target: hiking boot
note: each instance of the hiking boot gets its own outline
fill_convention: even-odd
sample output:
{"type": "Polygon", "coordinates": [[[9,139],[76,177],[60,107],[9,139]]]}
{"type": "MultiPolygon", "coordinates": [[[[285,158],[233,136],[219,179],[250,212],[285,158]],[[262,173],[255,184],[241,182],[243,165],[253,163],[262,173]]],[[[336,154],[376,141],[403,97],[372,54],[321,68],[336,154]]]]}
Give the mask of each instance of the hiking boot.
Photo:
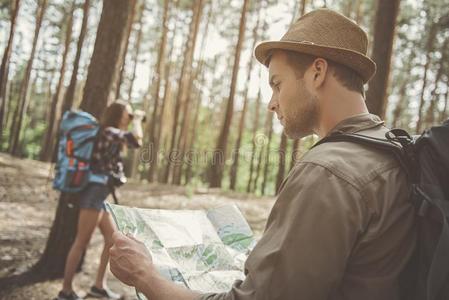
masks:
{"type": "Polygon", "coordinates": [[[84,298],[79,297],[76,293],[72,291],[68,293],[66,293],[62,291],[60,291],[58,295],[54,300],[81,300],[84,298]]]}
{"type": "Polygon", "coordinates": [[[109,289],[100,289],[95,286],[92,286],[88,294],[89,297],[105,299],[109,299],[116,300],[122,299],[122,295],[113,292],[109,289]]]}

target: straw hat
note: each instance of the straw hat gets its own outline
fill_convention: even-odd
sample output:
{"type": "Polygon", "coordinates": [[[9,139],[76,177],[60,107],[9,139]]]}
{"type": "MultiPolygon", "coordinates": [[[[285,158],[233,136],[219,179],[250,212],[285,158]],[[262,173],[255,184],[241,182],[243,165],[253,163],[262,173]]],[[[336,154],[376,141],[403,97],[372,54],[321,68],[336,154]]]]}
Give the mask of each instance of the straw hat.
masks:
{"type": "Polygon", "coordinates": [[[362,78],[365,84],[371,79],[376,71],[376,65],[367,55],[368,38],[365,32],[356,23],[342,15],[332,10],[331,9],[318,9],[306,14],[297,20],[289,29],[280,41],[268,41],[260,43],[255,49],[255,56],[257,60],[268,67],[267,60],[271,54],[271,50],[280,49],[293,51],[328,59],[332,61],[346,66],[356,71],[362,78]]]}

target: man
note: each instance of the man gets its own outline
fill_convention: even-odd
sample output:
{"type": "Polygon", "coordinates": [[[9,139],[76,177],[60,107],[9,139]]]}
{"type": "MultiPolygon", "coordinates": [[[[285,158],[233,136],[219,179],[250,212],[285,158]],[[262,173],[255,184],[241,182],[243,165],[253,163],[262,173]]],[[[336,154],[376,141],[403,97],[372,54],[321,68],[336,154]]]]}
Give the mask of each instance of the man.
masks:
{"type": "MultiPolygon", "coordinates": [[[[322,143],[308,152],[296,164],[283,184],[276,202],[269,217],[264,234],[250,255],[245,265],[246,280],[237,282],[228,293],[202,295],[175,285],[163,279],[157,273],[143,245],[128,237],[118,234],[114,235],[115,243],[111,250],[111,270],[123,282],[135,286],[153,300],[262,300],[326,300],[400,300],[399,276],[410,258],[415,245],[414,210],[407,197],[408,187],[405,174],[392,155],[366,146],[345,142],[322,143]]],[[[275,112],[289,137],[300,138],[313,133],[323,137],[336,132],[354,133],[383,138],[388,130],[379,118],[368,113],[364,100],[363,85],[375,74],[375,64],[367,56],[367,36],[360,27],[342,15],[327,9],[319,9],[303,16],[293,25],[280,41],[261,43],[255,50],[256,58],[268,67],[273,94],[268,108],[275,112]]]]}

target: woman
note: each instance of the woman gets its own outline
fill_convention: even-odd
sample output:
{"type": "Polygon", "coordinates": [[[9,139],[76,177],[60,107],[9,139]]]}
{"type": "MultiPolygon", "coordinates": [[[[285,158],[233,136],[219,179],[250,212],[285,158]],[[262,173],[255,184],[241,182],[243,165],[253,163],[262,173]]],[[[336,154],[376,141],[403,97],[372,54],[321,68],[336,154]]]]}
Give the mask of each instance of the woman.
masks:
{"type": "MultiPolygon", "coordinates": [[[[90,241],[94,229],[98,226],[104,239],[104,246],[95,282],[90,291],[88,296],[106,299],[119,299],[120,295],[114,293],[107,288],[105,273],[109,258],[109,249],[111,245],[111,238],[115,228],[111,215],[106,211],[104,202],[110,192],[110,186],[97,183],[90,183],[79,195],[80,210],[76,237],[67,257],[65,268],[63,286],[56,300],[81,300],[73,290],[72,281],[82,255],[90,241]]],[[[101,127],[93,152],[91,164],[93,173],[108,175],[110,179],[110,183],[119,182],[124,178],[123,163],[120,154],[126,146],[136,148],[141,145],[142,132],[140,120],[134,120],[133,125],[133,132],[126,131],[133,118],[132,110],[129,104],[118,101],[108,106],[100,123],[101,127]]]]}

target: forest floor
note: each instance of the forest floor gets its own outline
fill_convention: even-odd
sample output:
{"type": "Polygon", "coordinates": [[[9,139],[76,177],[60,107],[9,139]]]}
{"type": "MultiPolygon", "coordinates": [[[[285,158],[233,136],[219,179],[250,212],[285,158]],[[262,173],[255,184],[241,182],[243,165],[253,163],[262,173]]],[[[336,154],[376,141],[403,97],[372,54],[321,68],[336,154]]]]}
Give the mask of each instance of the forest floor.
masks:
{"type": "MultiPolygon", "coordinates": [[[[14,158],[8,155],[0,153],[0,278],[20,274],[29,269],[38,259],[43,251],[56,209],[58,193],[52,189],[50,176],[52,168],[50,164],[31,160],[14,158]]],[[[237,204],[250,224],[256,235],[260,235],[263,229],[270,210],[274,202],[274,198],[266,197],[262,198],[244,194],[225,192],[209,189],[189,191],[185,187],[134,182],[130,182],[119,190],[119,197],[121,204],[125,205],[148,208],[177,209],[200,209],[209,208],[232,202],[237,204]]],[[[0,291],[0,299],[9,300],[15,299],[40,300],[53,299],[61,288],[62,279],[40,282],[20,287],[10,287],[6,290],[0,291]]],[[[76,276],[74,284],[76,291],[83,296],[93,283],[102,247],[102,238],[98,228],[94,234],[86,255],[83,271],[76,276]]],[[[124,295],[126,299],[136,299],[134,289],[123,284],[113,277],[108,269],[109,285],[111,289],[124,295]]]]}

